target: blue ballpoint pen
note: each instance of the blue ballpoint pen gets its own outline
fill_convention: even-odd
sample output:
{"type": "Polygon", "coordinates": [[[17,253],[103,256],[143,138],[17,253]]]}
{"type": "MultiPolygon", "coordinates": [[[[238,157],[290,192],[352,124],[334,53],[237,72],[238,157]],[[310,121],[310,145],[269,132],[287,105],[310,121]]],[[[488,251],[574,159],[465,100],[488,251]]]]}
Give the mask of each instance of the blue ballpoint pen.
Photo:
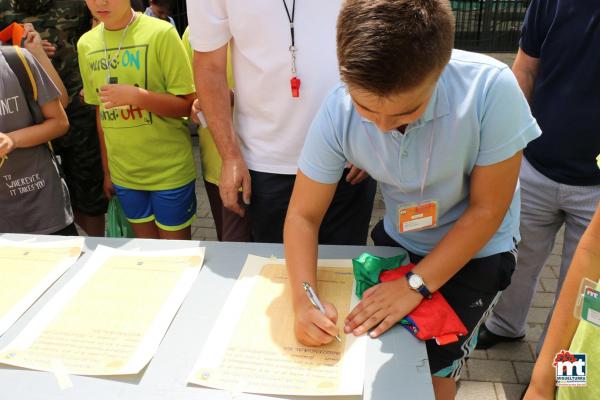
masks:
{"type": "MultiPolygon", "coordinates": [[[[303,282],[303,287],[306,292],[309,299],[313,306],[319,310],[322,314],[326,314],[325,310],[322,304],[311,286],[308,282],[303,282]]],[[[341,338],[337,334],[335,337],[338,342],[341,342],[341,338]]]]}

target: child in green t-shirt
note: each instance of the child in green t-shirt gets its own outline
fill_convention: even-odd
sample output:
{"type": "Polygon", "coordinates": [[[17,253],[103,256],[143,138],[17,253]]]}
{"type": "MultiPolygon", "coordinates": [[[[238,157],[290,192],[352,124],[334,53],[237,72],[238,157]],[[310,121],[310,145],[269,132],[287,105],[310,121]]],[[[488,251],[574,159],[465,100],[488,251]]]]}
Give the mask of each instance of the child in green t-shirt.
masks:
{"type": "Polygon", "coordinates": [[[191,225],[196,209],[195,182],[196,175],[191,143],[185,117],[189,116],[194,96],[193,76],[184,47],[172,24],[132,11],[130,0],[110,0],[100,3],[93,0],[85,0],[92,13],[101,23],[81,37],[78,43],[79,61],[86,102],[97,106],[98,128],[105,176],[104,191],[109,198],[116,193],[137,237],[152,238],[191,239],[191,225]]]}
{"type": "MultiPolygon", "coordinates": [[[[201,168],[204,180],[204,184],[214,221],[218,240],[220,241],[243,242],[252,242],[251,228],[248,217],[239,215],[224,206],[219,191],[219,182],[222,165],[222,161],[211,133],[207,127],[200,127],[198,131],[201,162],[201,168]]],[[[191,63],[193,63],[194,51],[189,40],[190,31],[188,26],[184,32],[182,39],[191,63]]],[[[234,87],[233,74],[230,54],[228,50],[227,59],[227,81],[230,88],[234,87]]],[[[199,105],[199,101],[195,100],[192,110],[191,118],[196,123],[200,125],[202,124],[198,118],[197,114],[200,110],[199,105]]],[[[231,90],[231,101],[233,106],[233,90],[231,90]]]]}
{"type": "Polygon", "coordinates": [[[580,321],[573,316],[573,311],[578,297],[580,284],[584,278],[597,282],[600,278],[600,205],[587,229],[581,238],[570,266],[556,304],[544,343],[532,373],[531,382],[523,399],[528,400],[539,400],[543,399],[552,400],[565,400],[596,399],[600,398],[600,365],[598,361],[600,354],[600,328],[592,323],[584,320],[580,321]],[[588,355],[586,368],[587,386],[557,387],[557,375],[554,364],[555,356],[563,350],[567,350],[571,353],[588,355]]]}

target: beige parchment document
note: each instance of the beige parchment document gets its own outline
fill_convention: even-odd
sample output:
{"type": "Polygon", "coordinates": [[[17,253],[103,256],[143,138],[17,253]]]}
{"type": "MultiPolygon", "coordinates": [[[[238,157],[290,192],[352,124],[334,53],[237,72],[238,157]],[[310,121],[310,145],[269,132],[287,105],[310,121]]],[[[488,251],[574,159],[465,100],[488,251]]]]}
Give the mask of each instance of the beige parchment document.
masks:
{"type": "Polygon", "coordinates": [[[204,248],[194,248],[165,251],[126,251],[99,246],[79,273],[61,289],[6,348],[0,350],[0,363],[40,370],[55,371],[57,364],[68,373],[86,375],[115,375],[136,374],[147,364],[154,354],[168,327],[198,274],[203,262],[204,248]]]}
{"type": "MultiPolygon", "coordinates": [[[[366,338],[341,335],[342,343],[335,341],[323,347],[306,347],[296,340],[293,327],[294,318],[286,268],[282,260],[275,261],[250,255],[209,337],[188,381],[198,385],[238,392],[285,395],[361,395],[363,390],[366,338]]],[[[358,300],[353,294],[353,274],[350,260],[319,260],[318,279],[318,292],[321,299],[334,303],[340,316],[345,316],[358,300]]]]}
{"type": "Polygon", "coordinates": [[[0,336],[4,333],[62,274],[76,262],[81,253],[84,241],[82,237],[77,239],[46,242],[20,242],[5,240],[0,240],[0,336]]]}

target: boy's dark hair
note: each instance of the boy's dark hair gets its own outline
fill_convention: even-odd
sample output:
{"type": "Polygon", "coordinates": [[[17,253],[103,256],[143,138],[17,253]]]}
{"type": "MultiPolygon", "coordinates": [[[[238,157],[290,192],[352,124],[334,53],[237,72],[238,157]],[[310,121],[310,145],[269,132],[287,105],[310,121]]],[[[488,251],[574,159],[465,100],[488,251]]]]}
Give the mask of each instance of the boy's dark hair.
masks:
{"type": "Polygon", "coordinates": [[[341,10],[337,24],[337,53],[342,80],[349,86],[359,88],[383,98],[420,85],[433,71],[441,71],[449,61],[454,43],[454,18],[449,2],[445,0],[347,0],[341,10]]]}
{"type": "Polygon", "coordinates": [[[149,2],[158,6],[167,8],[168,10],[172,10],[172,6],[173,4],[171,0],[149,0],[149,2]]]}
{"type": "Polygon", "coordinates": [[[135,11],[144,11],[146,7],[143,0],[131,0],[131,6],[134,10],[135,11]]]}

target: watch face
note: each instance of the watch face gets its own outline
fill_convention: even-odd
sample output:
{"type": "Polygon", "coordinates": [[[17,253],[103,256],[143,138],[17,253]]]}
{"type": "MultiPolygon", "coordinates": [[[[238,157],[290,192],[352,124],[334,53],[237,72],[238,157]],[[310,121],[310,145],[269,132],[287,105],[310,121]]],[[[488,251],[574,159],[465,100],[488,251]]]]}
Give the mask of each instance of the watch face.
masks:
{"type": "Polygon", "coordinates": [[[421,277],[418,275],[415,274],[411,276],[410,277],[408,281],[410,287],[414,289],[417,289],[423,285],[423,281],[421,277]]]}

